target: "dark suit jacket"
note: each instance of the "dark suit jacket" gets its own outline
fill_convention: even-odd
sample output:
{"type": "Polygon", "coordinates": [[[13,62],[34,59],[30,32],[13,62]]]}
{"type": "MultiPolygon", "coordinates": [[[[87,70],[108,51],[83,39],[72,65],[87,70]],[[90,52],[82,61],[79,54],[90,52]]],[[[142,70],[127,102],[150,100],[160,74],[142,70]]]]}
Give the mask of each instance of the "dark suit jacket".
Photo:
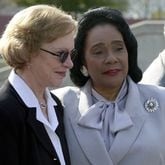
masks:
{"type": "MultiPolygon", "coordinates": [[[[28,108],[21,99],[18,94],[8,81],[7,81],[0,90],[0,164],[3,165],[60,165],[58,157],[55,151],[48,135],[43,125],[40,121],[36,120],[36,108],[28,108]]],[[[61,104],[59,100],[53,94],[52,96],[57,103],[56,110],[57,117],[59,122],[59,127],[55,130],[60,139],[65,160],[67,165],[71,164],[70,163],[69,155],[66,141],[64,133],[63,118],[63,109],[61,104]]]]}

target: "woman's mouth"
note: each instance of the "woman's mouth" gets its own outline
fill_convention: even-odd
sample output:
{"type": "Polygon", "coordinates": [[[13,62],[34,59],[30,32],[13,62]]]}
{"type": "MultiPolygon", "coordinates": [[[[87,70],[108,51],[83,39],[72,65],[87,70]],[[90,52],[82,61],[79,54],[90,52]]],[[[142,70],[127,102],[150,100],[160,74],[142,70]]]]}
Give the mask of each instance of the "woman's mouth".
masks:
{"type": "Polygon", "coordinates": [[[109,70],[108,70],[104,72],[103,73],[103,74],[113,76],[115,76],[122,70],[118,69],[111,69],[109,70]]]}

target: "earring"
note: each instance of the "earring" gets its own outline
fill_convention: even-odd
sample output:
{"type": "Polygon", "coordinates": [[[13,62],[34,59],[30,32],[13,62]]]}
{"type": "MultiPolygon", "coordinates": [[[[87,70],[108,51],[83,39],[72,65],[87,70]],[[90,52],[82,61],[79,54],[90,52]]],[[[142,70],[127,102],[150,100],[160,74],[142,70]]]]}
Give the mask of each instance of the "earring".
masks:
{"type": "Polygon", "coordinates": [[[31,69],[31,63],[27,63],[27,68],[30,69],[31,69]]]}
{"type": "Polygon", "coordinates": [[[83,65],[81,69],[82,74],[87,77],[89,76],[88,71],[84,65],[83,65]]]}

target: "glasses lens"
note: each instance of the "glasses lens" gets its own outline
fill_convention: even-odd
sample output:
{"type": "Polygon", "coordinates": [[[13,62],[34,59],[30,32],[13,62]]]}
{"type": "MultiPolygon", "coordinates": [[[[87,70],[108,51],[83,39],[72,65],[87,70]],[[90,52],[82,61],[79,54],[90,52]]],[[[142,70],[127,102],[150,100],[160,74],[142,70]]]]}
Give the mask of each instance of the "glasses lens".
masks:
{"type": "Polygon", "coordinates": [[[59,56],[60,58],[60,60],[63,64],[65,62],[69,54],[69,52],[65,51],[63,52],[61,52],[59,56]]]}
{"type": "Polygon", "coordinates": [[[71,56],[72,62],[74,60],[77,55],[77,50],[75,49],[74,48],[71,52],[71,56]]]}
{"type": "MultiPolygon", "coordinates": [[[[70,52],[65,51],[63,52],[61,52],[59,56],[60,58],[60,60],[63,64],[65,62],[68,57],[69,53],[70,52]]],[[[73,49],[70,54],[72,62],[74,60],[77,54],[77,53],[76,49],[73,49]]]]}

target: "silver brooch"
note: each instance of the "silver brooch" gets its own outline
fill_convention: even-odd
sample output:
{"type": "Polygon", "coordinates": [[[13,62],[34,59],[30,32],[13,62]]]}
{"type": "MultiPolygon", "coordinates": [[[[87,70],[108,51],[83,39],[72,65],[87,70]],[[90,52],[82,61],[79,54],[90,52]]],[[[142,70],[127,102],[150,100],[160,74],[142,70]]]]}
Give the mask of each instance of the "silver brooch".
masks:
{"type": "Polygon", "coordinates": [[[154,98],[152,97],[147,100],[146,101],[144,105],[145,109],[149,112],[156,112],[154,111],[158,110],[159,106],[158,101],[154,98]]]}

